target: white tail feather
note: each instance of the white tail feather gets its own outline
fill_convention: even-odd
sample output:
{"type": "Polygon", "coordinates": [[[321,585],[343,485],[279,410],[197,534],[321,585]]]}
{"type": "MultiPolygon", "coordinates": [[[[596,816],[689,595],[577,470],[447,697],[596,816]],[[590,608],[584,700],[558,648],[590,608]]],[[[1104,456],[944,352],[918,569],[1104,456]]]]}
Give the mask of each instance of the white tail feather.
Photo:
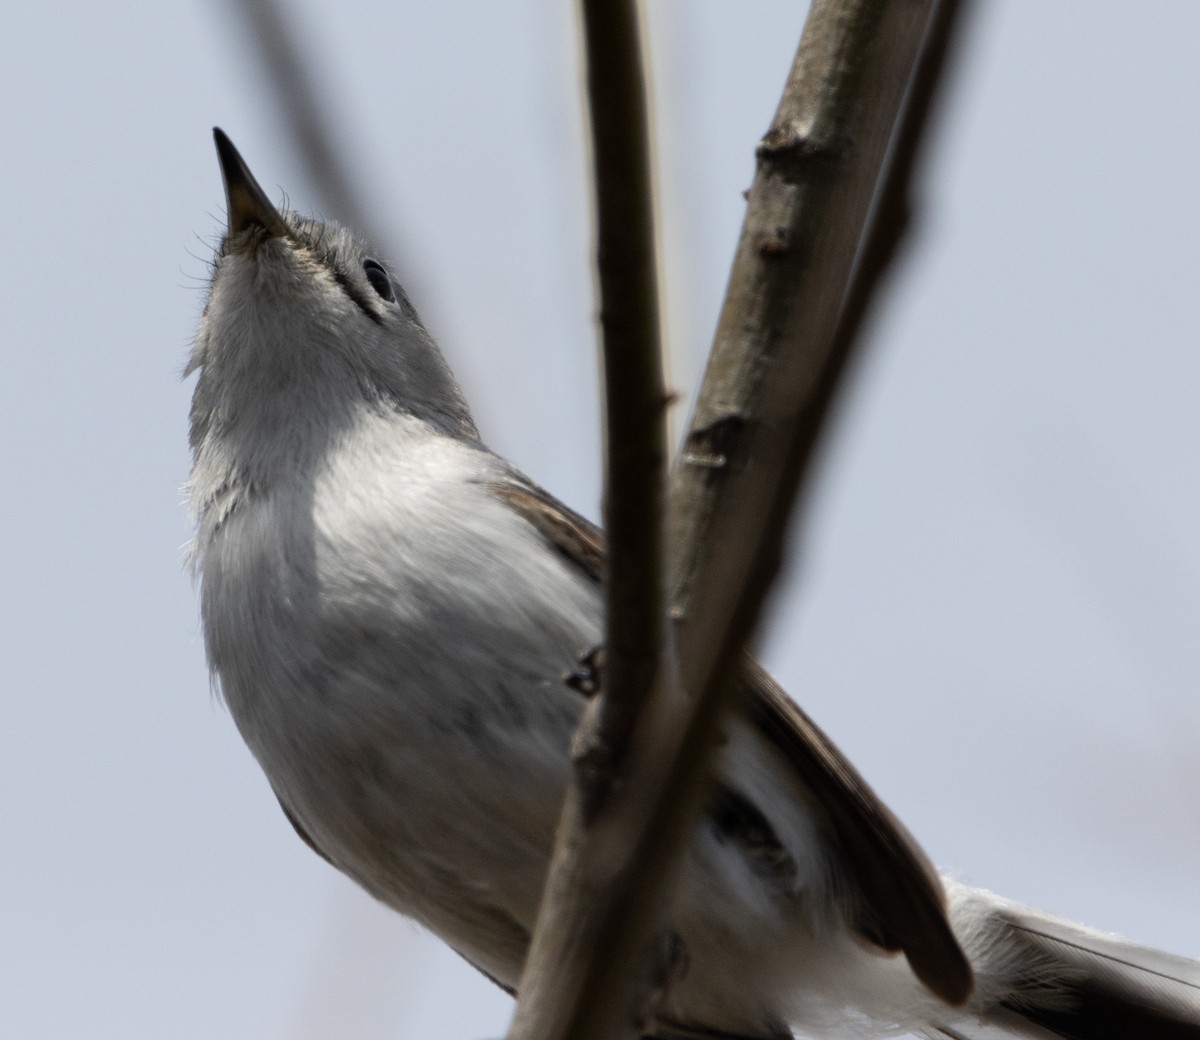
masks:
{"type": "Polygon", "coordinates": [[[977,996],[970,1006],[971,1016],[955,1016],[930,1034],[952,1040],[998,1040],[1017,1037],[1044,1040],[1200,1040],[1200,964],[1008,902],[985,892],[949,883],[953,923],[977,971],[977,996]]]}

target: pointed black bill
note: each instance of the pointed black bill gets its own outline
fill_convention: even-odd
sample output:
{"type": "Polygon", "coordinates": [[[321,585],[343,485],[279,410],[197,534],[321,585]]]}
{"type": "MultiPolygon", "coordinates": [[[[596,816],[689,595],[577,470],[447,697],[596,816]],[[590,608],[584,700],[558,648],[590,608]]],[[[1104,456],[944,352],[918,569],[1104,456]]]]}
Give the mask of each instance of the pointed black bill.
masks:
{"type": "Polygon", "coordinates": [[[213,133],[222,171],[227,199],[228,231],[232,235],[254,227],[261,228],[274,237],[290,236],[290,230],[253,175],[232,142],[220,128],[214,128],[213,133]]]}

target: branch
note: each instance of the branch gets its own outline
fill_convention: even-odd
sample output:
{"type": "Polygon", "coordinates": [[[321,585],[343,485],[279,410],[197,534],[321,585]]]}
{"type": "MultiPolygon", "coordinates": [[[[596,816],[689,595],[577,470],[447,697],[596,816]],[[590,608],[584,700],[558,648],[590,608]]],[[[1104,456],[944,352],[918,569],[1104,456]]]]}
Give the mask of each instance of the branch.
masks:
{"type": "MultiPolygon", "coordinates": [[[[679,677],[665,656],[627,750],[609,746],[613,759],[622,763],[621,785],[589,822],[580,811],[579,791],[571,790],[511,1036],[515,1040],[598,1040],[634,1034],[642,1021],[653,982],[669,983],[670,953],[656,947],[664,893],[707,789],[709,762],[737,662],[778,567],[792,502],[802,487],[835,387],[857,337],[875,283],[894,250],[905,221],[889,219],[883,246],[865,239],[874,198],[901,200],[928,102],[912,105],[900,130],[896,129],[929,25],[933,59],[924,59],[917,81],[933,83],[944,50],[954,6],[946,4],[931,22],[935,1],[815,0],[775,121],[758,148],[759,164],[704,386],[671,491],[672,617],[677,619],[679,677]],[[892,187],[879,188],[892,137],[906,158],[892,187]],[[693,697],[686,705],[671,697],[675,679],[693,697]]],[[[580,733],[596,733],[596,709],[580,733]]]]}
{"type": "MultiPolygon", "coordinates": [[[[671,491],[672,583],[682,608],[707,567],[702,554],[712,544],[729,483],[751,468],[757,486],[770,488],[787,468],[782,460],[795,455],[791,485],[762,501],[792,500],[804,477],[839,375],[850,354],[872,288],[907,224],[905,192],[929,101],[910,107],[896,126],[908,85],[931,82],[941,64],[944,41],[958,3],[942,2],[931,19],[933,1],[897,3],[886,0],[816,0],[777,113],[757,152],[758,168],[707,370],[671,491]],[[905,162],[893,165],[886,180],[879,177],[895,127],[895,151],[905,162]],[[916,74],[914,70],[927,23],[930,43],[916,74]],[[864,232],[876,197],[880,214],[868,238],[864,232]],[[776,458],[769,468],[760,457],[766,446],[776,458]]],[[[778,529],[779,519],[748,527],[747,533],[778,529]]],[[[753,542],[738,554],[744,564],[754,552],[753,542]]],[[[777,558],[780,546],[763,555],[777,558]]]]}
{"type": "Polygon", "coordinates": [[[333,143],[334,135],[323,115],[316,84],[279,5],[273,0],[232,0],[229,5],[248,30],[292,139],[299,143],[301,158],[329,209],[347,226],[365,231],[375,225],[357,203],[358,195],[333,143]]]}
{"type": "MultiPolygon", "coordinates": [[[[519,990],[521,995],[510,1033],[511,1040],[613,1036],[616,1027],[595,1007],[595,995],[609,992],[629,980],[629,956],[617,958],[615,976],[607,931],[622,902],[609,850],[626,846],[602,824],[612,796],[625,786],[633,731],[660,667],[666,618],[662,552],[665,501],[666,396],[662,374],[647,107],[635,0],[582,0],[597,216],[597,259],[604,368],[606,432],[605,528],[608,541],[605,577],[606,632],[602,695],[597,697],[574,742],[575,780],[568,791],[537,923],[519,990]]],[[[627,990],[619,1000],[604,1003],[619,1021],[634,1022],[641,1001],[627,990]]]]}
{"type": "Polygon", "coordinates": [[[655,675],[662,646],[665,612],[663,577],[667,397],[663,383],[647,106],[639,42],[636,0],[583,0],[597,208],[597,258],[605,384],[606,466],[604,521],[608,549],[605,579],[607,625],[604,664],[604,693],[597,723],[600,743],[618,749],[628,744],[630,728],[655,675]]]}

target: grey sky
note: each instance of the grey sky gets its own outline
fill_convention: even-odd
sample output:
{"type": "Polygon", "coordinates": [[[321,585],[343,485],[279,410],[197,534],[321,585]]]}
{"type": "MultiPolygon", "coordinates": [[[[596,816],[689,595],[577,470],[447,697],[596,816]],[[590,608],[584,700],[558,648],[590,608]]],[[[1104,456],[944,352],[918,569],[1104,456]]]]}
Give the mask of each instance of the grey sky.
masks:
{"type": "MultiPolygon", "coordinates": [[[[1200,135],[1196,134],[1200,9],[1194,4],[995,0],[974,19],[931,156],[916,246],[894,281],[839,416],[796,577],[781,593],[764,650],[767,661],[945,867],[1003,895],[1199,957],[1200,736],[1200,350],[1200,135]]],[[[225,5],[132,3],[114,8],[77,2],[9,6],[0,45],[7,249],[0,262],[6,324],[0,394],[0,485],[6,492],[0,557],[5,723],[0,729],[0,1036],[26,1038],[478,1038],[502,1033],[510,1003],[448,951],[358,893],[296,840],[206,679],[192,587],[184,571],[187,384],[180,379],[224,202],[209,127],[226,128],[268,190],[306,211],[321,208],[225,5]]],[[[488,441],[579,509],[597,514],[597,425],[588,224],[571,5],[546,1],[327,4],[292,5],[376,227],[410,272],[409,290],[461,376],[488,441]]],[[[803,20],[802,4],[663,0],[651,16],[675,386],[690,393],[709,339],[751,175],[753,143],[767,124],[803,20]]]]}

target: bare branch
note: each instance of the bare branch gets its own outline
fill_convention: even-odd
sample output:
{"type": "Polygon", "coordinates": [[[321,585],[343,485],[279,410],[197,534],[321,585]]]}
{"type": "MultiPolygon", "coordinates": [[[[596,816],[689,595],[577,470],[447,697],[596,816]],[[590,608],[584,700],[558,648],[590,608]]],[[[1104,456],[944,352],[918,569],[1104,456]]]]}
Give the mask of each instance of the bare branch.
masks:
{"type": "Polygon", "coordinates": [[[707,371],[672,487],[673,584],[682,608],[705,568],[700,554],[714,541],[708,533],[721,515],[714,502],[753,456],[759,484],[770,486],[780,474],[763,472],[760,440],[765,431],[791,429],[800,421],[809,429],[795,450],[810,455],[836,374],[852,345],[837,333],[847,305],[860,244],[895,120],[906,91],[932,3],[889,3],[884,0],[819,0],[813,5],[779,110],[758,148],[758,168],[707,371]]]}
{"type": "Polygon", "coordinates": [[[620,748],[628,744],[628,731],[653,679],[662,645],[665,611],[662,562],[666,451],[666,392],[663,384],[647,107],[635,0],[583,0],[597,208],[597,259],[604,368],[606,433],[605,530],[609,550],[605,580],[607,626],[604,665],[604,689],[597,734],[602,745],[620,748]]]}
{"type": "Polygon", "coordinates": [[[825,418],[877,285],[906,228],[908,182],[959,6],[957,0],[913,4],[874,0],[815,0],[775,119],[759,146],[757,172],[706,376],[672,486],[670,544],[681,685],[696,698],[677,763],[666,781],[664,798],[694,790],[704,784],[706,764],[744,644],[752,633],[779,565],[793,503],[802,493],[825,418]]]}
{"type": "MultiPolygon", "coordinates": [[[[609,548],[605,572],[606,630],[602,693],[576,737],[573,755],[577,770],[559,825],[553,862],[520,988],[522,995],[510,1034],[511,1038],[604,1036],[612,1031],[593,1006],[591,994],[607,992],[623,980],[611,974],[605,930],[611,925],[607,897],[620,894],[604,854],[614,837],[603,827],[592,827],[626,777],[631,734],[660,666],[666,622],[662,556],[665,497],[666,396],[662,375],[648,120],[635,0],[582,0],[597,212],[597,254],[605,386],[606,442],[605,525],[609,548]]],[[[633,1023],[639,1002],[626,991],[623,1004],[608,1004],[633,1023]]],[[[616,961],[619,971],[630,959],[616,961]]]]}
{"type": "Polygon", "coordinates": [[[685,688],[696,691],[697,657],[710,652],[731,662],[751,632],[767,589],[777,571],[792,505],[802,489],[839,378],[854,347],[875,287],[897,248],[908,219],[908,182],[958,9],[958,0],[912,4],[870,0],[819,0],[813,5],[781,105],[758,150],[759,165],[710,361],[671,493],[675,612],[686,617],[680,649],[685,688]],[[879,179],[890,148],[896,160],[879,179]],[[691,595],[698,580],[704,588],[703,598],[691,595]]]}
{"type": "Polygon", "coordinates": [[[915,71],[906,106],[892,143],[888,169],[876,201],[872,221],[839,324],[838,339],[830,351],[831,371],[827,392],[831,398],[837,376],[849,359],[886,271],[897,258],[905,235],[911,226],[913,206],[913,176],[937,94],[953,51],[954,41],[962,34],[963,10],[970,11],[970,0],[940,0],[932,15],[922,54],[915,71]]]}
{"type": "Polygon", "coordinates": [[[249,36],[257,50],[292,138],[299,143],[301,157],[320,192],[325,204],[336,218],[351,227],[366,230],[374,225],[357,201],[358,195],[340,157],[345,153],[334,146],[334,133],[324,118],[315,79],[303,59],[289,24],[276,0],[234,0],[227,5],[249,30],[249,36]]]}
{"type": "MultiPolygon", "coordinates": [[[[792,502],[803,482],[830,400],[884,262],[893,252],[903,221],[891,221],[891,244],[883,249],[864,244],[871,208],[936,1],[816,0],[776,117],[758,149],[759,166],[704,386],[673,486],[671,504],[673,615],[677,618],[680,678],[693,699],[684,706],[671,697],[673,675],[663,665],[625,756],[621,793],[610,798],[583,833],[576,795],[570,796],[554,872],[539,915],[538,933],[554,936],[554,961],[539,949],[521,983],[522,997],[510,1036],[524,1040],[598,1040],[635,1034],[656,969],[670,971],[669,957],[651,962],[664,890],[706,790],[707,768],[733,670],[776,571],[792,502]],[[580,836],[564,847],[567,830],[580,836]]],[[[916,105],[896,141],[915,141],[928,106],[916,105]]]]}

